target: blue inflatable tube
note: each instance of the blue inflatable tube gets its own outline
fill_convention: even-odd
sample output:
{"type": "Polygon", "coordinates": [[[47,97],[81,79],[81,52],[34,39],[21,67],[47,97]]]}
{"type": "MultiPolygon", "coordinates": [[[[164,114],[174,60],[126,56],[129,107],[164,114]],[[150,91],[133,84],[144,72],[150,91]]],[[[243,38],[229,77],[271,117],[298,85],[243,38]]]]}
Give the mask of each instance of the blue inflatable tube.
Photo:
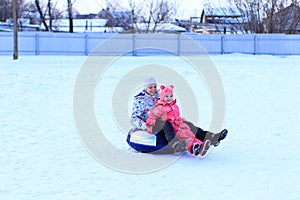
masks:
{"type": "Polygon", "coordinates": [[[145,153],[164,154],[172,154],[172,152],[170,148],[166,139],[165,138],[163,133],[159,133],[155,135],[139,129],[134,129],[130,130],[127,136],[127,140],[126,140],[129,146],[139,152],[145,153]]]}

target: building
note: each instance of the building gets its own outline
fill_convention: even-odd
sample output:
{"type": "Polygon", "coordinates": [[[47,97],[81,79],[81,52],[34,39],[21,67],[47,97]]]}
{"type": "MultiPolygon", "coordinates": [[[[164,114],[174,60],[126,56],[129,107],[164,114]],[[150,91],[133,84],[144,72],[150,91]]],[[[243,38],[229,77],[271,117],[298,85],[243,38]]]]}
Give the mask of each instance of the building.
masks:
{"type": "Polygon", "coordinates": [[[132,21],[131,12],[127,11],[114,12],[110,11],[107,7],[107,9],[103,9],[96,15],[101,19],[106,19],[107,21],[107,26],[110,27],[123,27],[125,30],[130,29],[131,26],[133,22],[132,21]]]}
{"type": "MultiPolygon", "coordinates": [[[[25,32],[32,31],[39,31],[40,29],[40,25],[32,24],[30,24],[30,19],[26,18],[19,18],[18,21],[18,30],[21,31],[27,31],[25,32]]],[[[5,21],[7,22],[0,22],[0,32],[12,32],[14,28],[13,19],[9,19],[5,21]]]]}
{"type": "Polygon", "coordinates": [[[266,18],[265,18],[263,23],[266,30],[266,32],[278,33],[295,34],[300,34],[300,7],[293,3],[291,5],[281,10],[274,14],[272,19],[266,18]]]}
{"type": "Polygon", "coordinates": [[[245,24],[245,18],[244,16],[238,9],[234,8],[204,8],[202,12],[200,17],[191,17],[190,19],[191,31],[199,33],[238,33],[242,31],[241,26],[241,25],[245,24]]]}
{"type": "MultiPolygon", "coordinates": [[[[107,20],[105,19],[73,19],[73,31],[76,32],[113,32],[105,27],[107,20]]],[[[68,32],[69,30],[69,19],[60,19],[53,22],[53,29],[54,31],[63,32],[68,32]]]]}
{"type": "Polygon", "coordinates": [[[220,24],[233,24],[240,23],[244,20],[244,16],[243,15],[238,9],[234,8],[204,8],[201,14],[201,23],[220,24]]]}

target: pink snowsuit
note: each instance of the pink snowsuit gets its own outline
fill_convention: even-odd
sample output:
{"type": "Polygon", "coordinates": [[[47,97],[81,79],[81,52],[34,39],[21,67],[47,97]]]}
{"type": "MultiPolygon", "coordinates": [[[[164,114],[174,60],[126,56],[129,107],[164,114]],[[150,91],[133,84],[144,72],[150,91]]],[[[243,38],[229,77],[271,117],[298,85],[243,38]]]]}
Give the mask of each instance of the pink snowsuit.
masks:
{"type": "Polygon", "coordinates": [[[168,104],[161,100],[158,100],[153,108],[149,111],[148,118],[146,122],[147,127],[147,131],[152,134],[152,128],[155,124],[156,120],[159,119],[163,121],[169,121],[172,125],[174,129],[175,133],[177,137],[180,141],[185,140],[187,141],[186,148],[191,154],[192,152],[193,154],[192,149],[194,143],[198,143],[200,146],[203,142],[196,138],[194,133],[190,130],[189,126],[185,123],[184,124],[184,119],[180,117],[180,113],[179,108],[176,103],[176,100],[173,100],[172,103],[168,104]]]}

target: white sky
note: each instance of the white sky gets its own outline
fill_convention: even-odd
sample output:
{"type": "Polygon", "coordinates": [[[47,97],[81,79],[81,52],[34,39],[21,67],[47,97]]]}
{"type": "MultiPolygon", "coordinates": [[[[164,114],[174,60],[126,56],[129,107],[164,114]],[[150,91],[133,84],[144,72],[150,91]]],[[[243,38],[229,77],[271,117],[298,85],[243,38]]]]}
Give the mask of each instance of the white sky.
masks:
{"type": "MultiPolygon", "coordinates": [[[[178,16],[181,17],[188,18],[191,16],[196,16],[194,15],[200,16],[203,8],[203,4],[205,0],[181,0],[181,4],[179,8],[178,9],[178,16]]],[[[96,13],[100,11],[104,6],[105,9],[106,5],[104,0],[76,0],[75,4],[74,5],[78,11],[82,14],[91,13],[96,13]]],[[[128,4],[128,0],[119,0],[125,3],[122,5],[124,5],[128,4]]]]}
{"type": "MultiPolygon", "coordinates": [[[[178,9],[178,18],[185,19],[189,19],[189,17],[194,16],[200,16],[203,8],[203,4],[208,0],[181,0],[181,4],[179,8],[178,9]]],[[[106,8],[105,0],[72,0],[72,2],[75,2],[74,7],[80,14],[97,13],[103,8],[106,8]]],[[[66,7],[66,0],[52,0],[54,4],[56,1],[60,7],[66,7]]],[[[127,1],[129,0],[119,0],[120,2],[124,2],[124,5],[129,2],[127,1]]],[[[41,0],[41,2],[47,2],[47,0],[41,0]]],[[[34,1],[32,0],[28,0],[32,2],[34,1]]]]}
{"type": "MultiPolygon", "coordinates": [[[[178,13],[177,18],[182,19],[188,19],[195,16],[200,18],[202,10],[206,2],[209,2],[211,5],[216,7],[223,6],[226,4],[227,0],[178,0],[182,2],[181,3],[177,11],[178,13]]],[[[98,13],[102,8],[106,8],[106,1],[104,0],[72,0],[72,2],[75,2],[73,6],[80,14],[98,13]]],[[[59,7],[66,8],[67,1],[65,0],[52,0],[53,3],[57,3],[59,7]]],[[[127,5],[129,0],[111,0],[114,1],[123,2],[123,5],[127,5]]],[[[47,0],[39,0],[42,2],[46,5],[47,0]]],[[[34,0],[26,0],[29,1],[34,2],[34,0]]],[[[142,2],[148,0],[139,0],[142,2]]]]}

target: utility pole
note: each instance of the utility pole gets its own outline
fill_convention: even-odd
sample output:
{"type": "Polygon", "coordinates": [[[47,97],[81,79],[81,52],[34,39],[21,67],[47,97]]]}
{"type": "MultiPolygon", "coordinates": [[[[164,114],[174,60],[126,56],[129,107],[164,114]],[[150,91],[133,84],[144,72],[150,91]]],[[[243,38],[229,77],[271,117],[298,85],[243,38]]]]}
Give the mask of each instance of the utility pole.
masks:
{"type": "Polygon", "coordinates": [[[17,12],[17,0],[13,0],[13,8],[12,13],[13,11],[13,16],[14,32],[14,50],[13,59],[16,60],[18,59],[18,27],[17,12]]]}

